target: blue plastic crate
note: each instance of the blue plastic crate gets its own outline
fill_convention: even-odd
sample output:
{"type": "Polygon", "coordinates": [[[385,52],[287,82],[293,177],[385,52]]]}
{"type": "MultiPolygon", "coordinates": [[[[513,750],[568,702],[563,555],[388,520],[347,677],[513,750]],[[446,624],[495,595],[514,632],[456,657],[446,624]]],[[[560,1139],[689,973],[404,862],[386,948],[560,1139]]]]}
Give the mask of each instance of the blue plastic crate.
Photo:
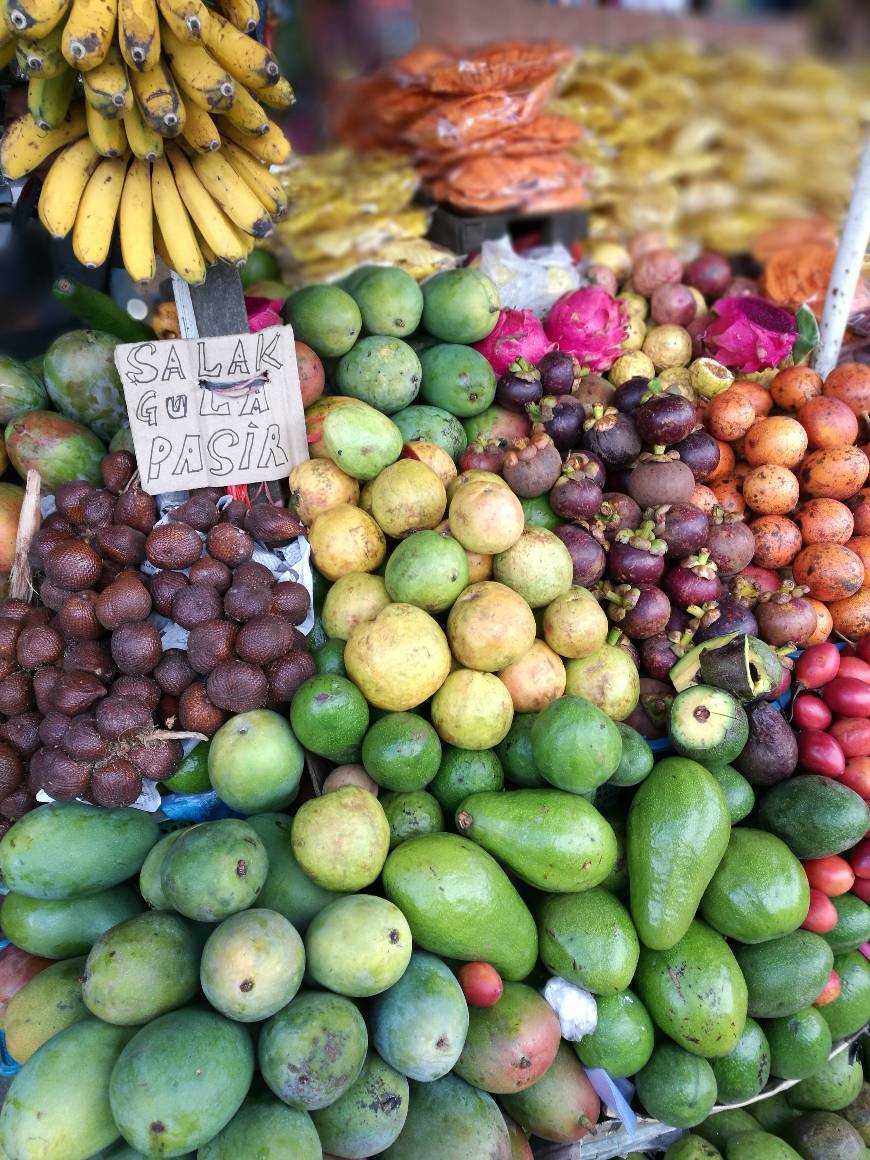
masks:
{"type": "MultiPolygon", "coordinates": [[[[4,1031],[0,1030],[0,1076],[5,1077],[15,1076],[22,1066],[14,1060],[7,1051],[4,1031]]],[[[0,938],[0,952],[10,945],[10,940],[4,938],[0,938]]]]}
{"type": "Polygon", "coordinates": [[[161,803],[161,809],[165,817],[160,823],[160,829],[165,833],[190,825],[202,822],[242,816],[229,808],[218,796],[214,790],[199,793],[185,794],[171,794],[164,797],[161,803]]]}

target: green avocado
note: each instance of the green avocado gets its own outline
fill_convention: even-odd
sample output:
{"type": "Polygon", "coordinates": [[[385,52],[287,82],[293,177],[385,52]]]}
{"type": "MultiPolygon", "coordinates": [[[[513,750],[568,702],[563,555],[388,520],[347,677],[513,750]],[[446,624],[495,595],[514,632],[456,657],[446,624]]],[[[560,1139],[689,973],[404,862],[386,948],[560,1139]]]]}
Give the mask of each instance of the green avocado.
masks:
{"type": "Polygon", "coordinates": [[[643,781],[651,772],[654,762],[654,755],[645,738],[633,728],[623,722],[616,722],[616,727],[622,739],[622,749],[619,765],[609,780],[609,784],[619,786],[633,786],[643,781]]]}
{"type": "Polygon", "coordinates": [[[583,1066],[605,1069],[612,1078],[632,1076],[648,1062],[654,1046],[654,1027],[648,1011],[632,990],[625,990],[612,995],[598,996],[596,1000],[598,1021],[595,1030],[573,1045],[583,1066]]]}
{"type": "Polygon", "coordinates": [[[658,1027],[689,1053],[705,1057],[724,1057],[734,1050],[743,1032],[746,1018],[747,996],[746,985],[736,960],[724,939],[704,924],[694,920],[681,940],[666,951],[641,950],[635,984],[640,996],[658,1027]]]}
{"type": "Polygon", "coordinates": [[[778,1018],[790,1015],[812,1004],[823,988],[832,968],[834,959],[833,953],[819,934],[800,929],[776,939],[749,946],[735,945],[735,955],[747,984],[749,1014],[757,1018],[778,1018]]]}
{"type": "Polygon", "coordinates": [[[664,1154],[663,1160],[722,1160],[722,1154],[711,1144],[703,1138],[691,1133],[682,1136],[671,1144],[664,1154]]]}
{"type": "Polygon", "coordinates": [[[837,923],[832,930],[821,935],[831,948],[835,955],[846,953],[857,949],[866,942],[870,941],[870,907],[854,894],[847,893],[839,896],[831,897],[831,901],[838,913],[837,923]]]}
{"type": "Polygon", "coordinates": [[[716,1082],[711,1066],[706,1060],[690,1054],[674,1044],[663,1041],[655,1049],[648,1063],[637,1075],[635,1080],[638,1098],[650,1116],[674,1127],[690,1128],[702,1123],[708,1116],[716,1101],[716,1082]]]}
{"type": "Polygon", "coordinates": [[[712,1065],[716,1078],[719,1102],[725,1104],[739,1103],[753,1098],[763,1089],[768,1080],[770,1072],[770,1050],[765,1034],[753,1018],[747,1017],[742,1034],[733,1050],[726,1055],[713,1060],[712,1065]]]}
{"type": "Polygon", "coordinates": [[[796,1109],[839,1111],[844,1109],[856,1099],[863,1086],[863,1069],[859,1060],[850,1060],[850,1052],[847,1048],[834,1053],[818,1071],[800,1082],[786,1093],[788,1101],[796,1109]]]}
{"type": "Polygon", "coordinates": [[[800,1160],[800,1154],[793,1149],[783,1140],[774,1135],[761,1131],[741,1134],[729,1142],[726,1152],[726,1160],[800,1160]]]}
{"type": "Polygon", "coordinates": [[[636,792],[627,817],[627,854],[632,916],[642,943],[655,951],[672,947],[687,931],[705,891],[727,847],[730,835],[730,818],[724,796],[715,778],[697,763],[679,756],[660,760],[636,792]]]}
{"type": "Polygon", "coordinates": [[[669,724],[669,735],[676,751],[683,756],[701,762],[709,761],[718,764],[727,764],[739,756],[749,736],[748,720],[744,709],[736,699],[723,690],[706,685],[695,685],[678,694],[672,703],[669,724]]]}
{"type": "Polygon", "coordinates": [[[726,764],[718,765],[708,762],[706,767],[720,785],[728,807],[732,827],[749,815],[755,803],[755,793],[752,786],[745,777],[730,765],[726,764]]]}
{"type": "Polygon", "coordinates": [[[858,843],[870,826],[870,812],[866,803],[857,793],[830,777],[818,775],[798,775],[776,784],[765,793],[758,806],[756,817],[757,825],[779,836],[799,859],[813,859],[843,852],[858,843]]]}
{"type": "Polygon", "coordinates": [[[613,721],[592,702],[577,696],[563,696],[552,701],[539,713],[531,731],[532,751],[536,766],[544,778],[558,788],[575,794],[593,790],[608,780],[617,768],[621,757],[622,739],[613,721]]]}
{"type": "Polygon", "coordinates": [[[538,937],[533,917],[501,867],[488,853],[466,838],[447,834],[431,834],[404,841],[389,854],[383,869],[383,885],[386,896],[406,915],[416,945],[445,958],[490,962],[505,979],[519,982],[530,973],[538,957],[538,937]]]}
{"type": "Polygon", "coordinates": [[[533,713],[515,713],[511,726],[505,738],[500,742],[495,751],[503,767],[504,777],[514,785],[523,788],[538,788],[548,785],[539,773],[535,764],[532,750],[531,733],[537,714],[533,713]]]}
{"type": "Polygon", "coordinates": [[[729,1141],[746,1132],[758,1132],[758,1123],[746,1109],[736,1108],[715,1113],[694,1129],[696,1134],[707,1140],[724,1153],[728,1145],[729,1141]]]}
{"type": "Polygon", "coordinates": [[[815,1111],[806,1113],[795,1120],[790,1127],[788,1135],[803,1160],[866,1160],[867,1150],[859,1133],[842,1116],[826,1111],[815,1111]]]}
{"type": "Polygon", "coordinates": [[[539,934],[541,959],[550,971],[596,994],[611,995],[625,989],[631,981],[638,963],[639,945],[628,911],[615,897],[600,886],[580,893],[551,896],[544,901],[539,913],[539,934]]]}
{"type": "Polygon", "coordinates": [[[857,950],[835,957],[833,967],[840,977],[841,993],[837,998],[820,1009],[834,1039],[839,1039],[852,1034],[866,1024],[870,1010],[870,962],[857,950]]]}
{"type": "Polygon", "coordinates": [[[832,1040],[830,1031],[819,1010],[813,1007],[808,1007],[790,1016],[766,1021],[762,1025],[768,1040],[771,1056],[771,1074],[782,1079],[803,1079],[812,1075],[823,1066],[831,1050],[832,1040]]]}

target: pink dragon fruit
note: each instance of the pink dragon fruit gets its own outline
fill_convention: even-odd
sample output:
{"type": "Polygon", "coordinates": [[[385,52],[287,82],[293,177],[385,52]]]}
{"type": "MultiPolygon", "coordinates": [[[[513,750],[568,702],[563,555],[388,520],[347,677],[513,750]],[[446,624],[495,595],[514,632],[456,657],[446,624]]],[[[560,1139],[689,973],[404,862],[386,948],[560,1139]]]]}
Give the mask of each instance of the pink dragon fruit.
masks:
{"type": "Polygon", "coordinates": [[[523,358],[533,365],[537,364],[554,346],[548,339],[541,323],[531,310],[506,309],[501,310],[496,326],[486,338],[474,344],[474,348],[489,361],[498,378],[518,359],[523,358]]]}
{"type": "Polygon", "coordinates": [[[626,319],[623,305],[604,289],[597,287],[586,287],[565,295],[552,306],[545,321],[545,332],[561,351],[574,355],[585,369],[597,372],[606,372],[623,352],[621,345],[627,334],[626,319]]]}
{"type": "Polygon", "coordinates": [[[743,373],[752,373],[778,365],[791,351],[797,337],[795,320],[791,313],[756,295],[747,294],[720,298],[712,307],[714,316],[705,329],[703,336],[704,345],[711,356],[724,365],[743,373]]]}
{"type": "Polygon", "coordinates": [[[283,303],[283,299],[268,299],[257,297],[245,297],[245,305],[251,334],[268,327],[282,325],[282,319],[280,313],[283,303]]]}

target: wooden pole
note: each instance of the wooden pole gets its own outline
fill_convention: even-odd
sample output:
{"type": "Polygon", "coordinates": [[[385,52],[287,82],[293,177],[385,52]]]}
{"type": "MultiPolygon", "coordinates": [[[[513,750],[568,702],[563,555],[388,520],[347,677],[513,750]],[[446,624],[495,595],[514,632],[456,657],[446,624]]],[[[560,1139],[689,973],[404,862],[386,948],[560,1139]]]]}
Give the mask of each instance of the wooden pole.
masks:
{"type": "Polygon", "coordinates": [[[29,557],[32,540],[41,523],[41,509],[40,505],[41,487],[41,478],[38,472],[32,469],[27,472],[24,500],[22,504],[17,531],[14,562],[10,575],[9,593],[11,597],[30,602],[33,593],[32,578],[32,571],[29,557]]]}

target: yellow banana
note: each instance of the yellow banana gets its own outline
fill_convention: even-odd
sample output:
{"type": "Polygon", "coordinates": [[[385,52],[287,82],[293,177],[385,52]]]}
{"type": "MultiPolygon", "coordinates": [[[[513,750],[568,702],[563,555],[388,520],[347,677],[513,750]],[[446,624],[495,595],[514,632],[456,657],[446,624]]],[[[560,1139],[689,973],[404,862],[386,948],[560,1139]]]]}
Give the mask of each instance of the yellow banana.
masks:
{"type": "Polygon", "coordinates": [[[236,87],[228,73],[217,63],[205,48],[198,44],[184,43],[164,23],[162,31],[163,50],[169,61],[175,81],[184,94],[206,111],[221,111],[230,108],[234,98],[236,87]]]}
{"type": "Polygon", "coordinates": [[[253,136],[259,136],[268,132],[270,123],[269,119],[262,107],[248,92],[243,86],[237,85],[234,99],[231,107],[222,114],[220,124],[230,123],[242,134],[253,136]]]}
{"type": "Polygon", "coordinates": [[[123,157],[100,161],[89,180],[82,195],[73,229],[73,250],[78,261],[88,268],[96,268],[102,265],[108,256],[116,217],[123,189],[127,161],[123,157]]]}
{"type": "Polygon", "coordinates": [[[160,58],[161,40],[157,7],[154,0],[118,0],[118,38],[122,55],[131,69],[143,71],[154,68],[160,58]]]}
{"type": "Polygon", "coordinates": [[[260,14],[256,0],[218,0],[218,6],[225,17],[238,29],[248,34],[253,33],[259,22],[260,14]]]}
{"type": "Polygon", "coordinates": [[[176,147],[170,147],[167,151],[177,188],[192,219],[209,247],[219,259],[239,264],[245,260],[246,252],[240,243],[231,223],[198,178],[188,158],[176,147]]]}
{"type": "Polygon", "coordinates": [[[251,253],[255,246],[255,240],[253,236],[240,229],[237,225],[231,223],[239,240],[245,252],[246,257],[251,253]]]}
{"type": "Polygon", "coordinates": [[[216,123],[206,111],[191,101],[186,108],[186,119],[182,131],[183,139],[197,152],[208,152],[221,147],[221,139],[216,123]]]}
{"type": "Polygon", "coordinates": [[[277,218],[283,217],[288,209],[288,199],[280,180],[250,154],[233,142],[224,141],[221,150],[230,164],[256,195],[270,215],[277,218]]]}
{"type": "Polygon", "coordinates": [[[69,64],[84,73],[102,64],[114,42],[114,35],[117,16],[117,0],[72,0],[70,14],[63,31],[62,46],[63,54],[69,64]]]}
{"type": "Polygon", "coordinates": [[[218,257],[209,246],[196,224],[197,223],[193,223],[194,233],[205,263],[208,268],[216,264],[218,257]]]}
{"type": "Polygon", "coordinates": [[[51,78],[59,75],[69,67],[61,51],[62,30],[59,26],[39,41],[18,41],[16,56],[21,70],[27,74],[51,78]]]}
{"type": "Polygon", "coordinates": [[[126,173],[119,209],[119,230],[122,257],[125,268],[134,282],[145,282],[152,279],[156,272],[156,263],[153,233],[153,213],[150,165],[145,160],[134,159],[126,173]]]}
{"type": "Polygon", "coordinates": [[[251,153],[265,164],[283,164],[289,158],[291,150],[289,141],[277,125],[270,121],[266,132],[258,136],[244,134],[224,118],[221,124],[222,134],[251,153]]]}
{"type": "Polygon", "coordinates": [[[295,102],[295,94],[289,81],[281,76],[274,84],[252,89],[254,95],[264,104],[275,109],[285,109],[291,107],[295,102]]]}
{"type": "Polygon", "coordinates": [[[54,129],[43,130],[39,128],[32,116],[28,113],[18,118],[7,127],[0,141],[0,171],[8,180],[15,180],[28,174],[58,149],[83,137],[87,131],[86,117],[82,105],[75,105],[70,110],[62,124],[54,129]]]}
{"type": "Polygon", "coordinates": [[[197,242],[193,227],[165,156],[152,165],[152,196],[155,213],[172,268],[185,280],[197,285],[205,280],[206,268],[204,258],[197,242]]]}
{"type": "Polygon", "coordinates": [[[157,0],[161,16],[174,35],[182,42],[197,42],[202,38],[204,29],[210,20],[211,13],[200,0],[157,0]]]}
{"type": "Polygon", "coordinates": [[[88,134],[95,148],[102,157],[109,158],[117,158],[126,154],[127,148],[127,140],[122,122],[118,118],[106,118],[89,104],[85,104],[88,134]]]}
{"type": "Polygon", "coordinates": [[[210,153],[194,156],[192,160],[193,168],[203,185],[226,214],[239,228],[255,237],[266,237],[274,228],[271,219],[258,198],[222,155],[220,151],[210,153]]]}
{"type": "Polygon", "coordinates": [[[146,124],[163,136],[175,138],[181,130],[184,119],[184,106],[165,60],[162,56],[154,68],[141,72],[130,70],[129,79],[133,92],[146,124]]]}
{"type": "Polygon", "coordinates": [[[76,82],[76,73],[68,68],[63,72],[54,78],[46,78],[36,75],[30,77],[28,81],[28,110],[41,129],[57,128],[63,121],[69,109],[76,82]]]}
{"type": "Polygon", "coordinates": [[[155,161],[162,157],[164,148],[162,136],[146,124],[139,108],[135,104],[123,113],[123,125],[130,148],[135,158],[147,161],[155,161]]]}
{"type": "Polygon", "coordinates": [[[280,76],[280,69],[274,54],[252,37],[241,31],[215,11],[203,31],[203,41],[216,60],[237,80],[244,86],[255,89],[276,83],[280,76]]]}
{"type": "Polygon", "coordinates": [[[107,118],[119,117],[127,110],[133,107],[134,100],[127,73],[117,41],[111,47],[103,63],[83,74],[83,85],[85,100],[97,111],[107,118]]]}
{"type": "Polygon", "coordinates": [[[61,21],[67,12],[69,0],[5,0],[2,4],[3,21],[15,35],[28,41],[41,39],[48,35],[61,21]]]}
{"type": "Polygon", "coordinates": [[[38,205],[39,218],[47,232],[55,238],[66,236],[73,227],[81,197],[89,179],[100,159],[88,137],[83,137],[60,153],[51,166],[43,183],[38,205]]]}
{"type": "MultiPolygon", "coordinates": [[[[153,229],[154,247],[157,255],[167,267],[171,267],[171,262],[168,250],[159,227],[159,223],[155,217],[153,220],[153,229]]],[[[152,205],[153,203],[153,194],[152,196],[152,205]]]]}

